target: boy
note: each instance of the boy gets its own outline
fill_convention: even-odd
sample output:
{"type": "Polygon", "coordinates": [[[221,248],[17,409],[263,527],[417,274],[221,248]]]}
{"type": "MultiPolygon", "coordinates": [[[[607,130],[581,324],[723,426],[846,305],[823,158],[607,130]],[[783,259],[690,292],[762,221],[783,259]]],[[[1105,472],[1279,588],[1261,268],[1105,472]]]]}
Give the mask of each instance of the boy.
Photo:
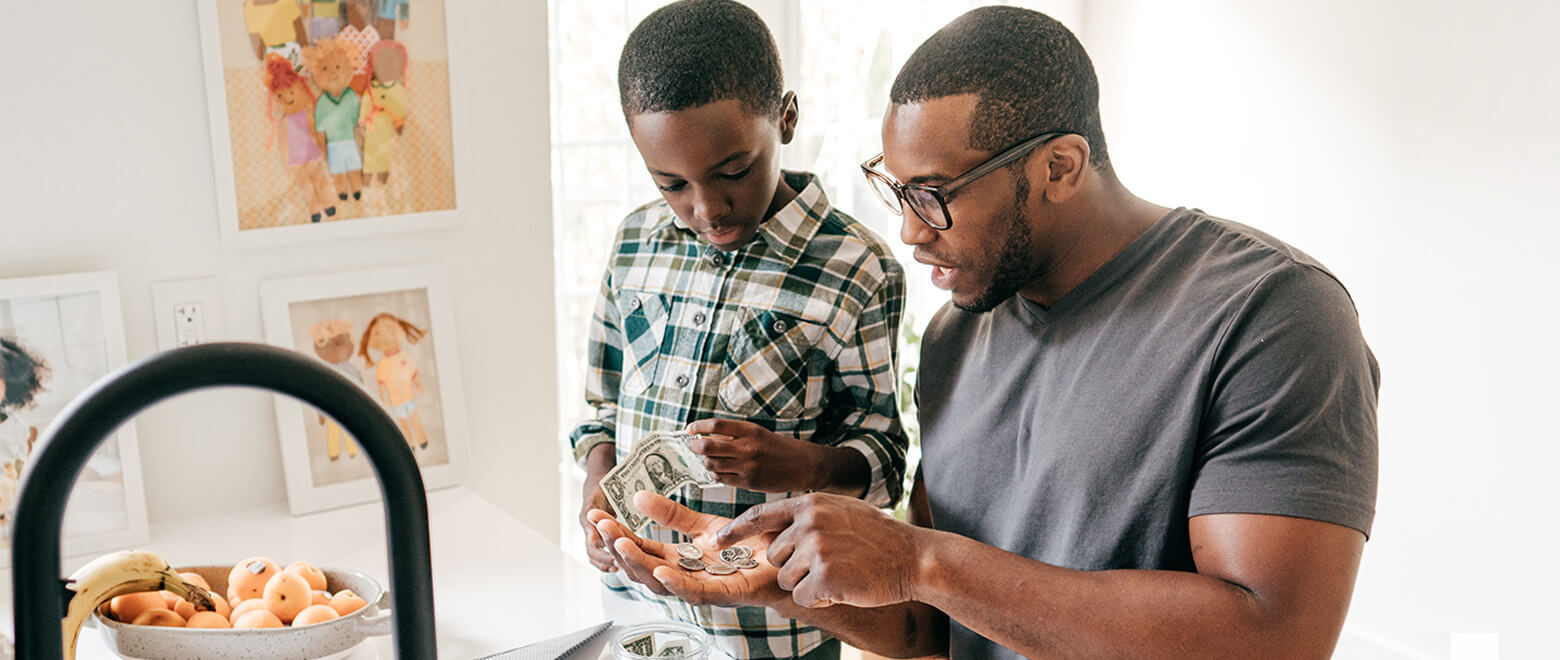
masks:
{"type": "MultiPolygon", "coordinates": [[[[608,507],[598,481],[646,433],[684,429],[704,435],[692,445],[726,487],[686,489],[677,499],[697,510],[727,516],[798,491],[829,491],[862,498],[876,506],[890,506],[900,497],[906,443],[895,397],[896,338],[903,309],[904,273],[882,240],[851,218],[832,209],[814,175],[779,170],[779,147],[792,139],[799,111],[794,93],[783,91],[779,56],[767,27],[751,9],[730,0],[689,0],[666,6],[647,17],[630,35],[619,63],[620,98],[631,135],[663,197],[630,213],[618,231],[591,328],[586,396],[598,414],[570,434],[576,457],[587,467],[581,522],[587,533],[587,553],[612,587],[661,604],[669,615],[702,625],[722,650],[738,658],[834,657],[840,647],[823,632],[761,608],[691,607],[675,599],[662,599],[639,585],[618,586],[611,557],[584,512],[608,507]]],[[[668,541],[680,540],[669,530],[652,525],[646,535],[668,541]]]]}

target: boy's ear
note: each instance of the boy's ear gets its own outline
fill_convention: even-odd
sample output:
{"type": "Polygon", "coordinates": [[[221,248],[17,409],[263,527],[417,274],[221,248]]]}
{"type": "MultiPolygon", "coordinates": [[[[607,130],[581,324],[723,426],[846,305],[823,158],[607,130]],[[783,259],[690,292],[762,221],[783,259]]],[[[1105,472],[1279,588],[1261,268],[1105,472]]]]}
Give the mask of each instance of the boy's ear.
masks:
{"type": "Polygon", "coordinates": [[[797,97],[794,91],[786,91],[782,99],[782,105],[780,117],[780,136],[782,144],[789,144],[794,136],[799,114],[799,105],[797,97]]]}

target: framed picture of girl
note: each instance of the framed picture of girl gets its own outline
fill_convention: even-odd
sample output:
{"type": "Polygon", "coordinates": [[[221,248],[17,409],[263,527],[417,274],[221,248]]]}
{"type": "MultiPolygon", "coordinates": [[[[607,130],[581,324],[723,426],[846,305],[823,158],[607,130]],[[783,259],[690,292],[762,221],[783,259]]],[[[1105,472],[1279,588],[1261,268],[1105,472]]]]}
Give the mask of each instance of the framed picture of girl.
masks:
{"type": "MultiPolygon", "coordinates": [[[[127,362],[117,278],[111,271],[0,280],[0,551],[0,567],[9,563],[9,515],[24,470],[37,442],[63,409],[89,386],[127,362]]],[[[63,524],[63,555],[71,556],[142,544],[150,540],[135,425],[132,420],[101,444],[79,476],[70,495],[63,524]]]]}
{"type": "MultiPolygon", "coordinates": [[[[261,291],[266,342],[314,356],[363,388],[395,422],[422,471],[425,486],[430,489],[454,485],[464,477],[468,463],[468,441],[458,357],[446,279],[442,270],[429,266],[263,281],[261,291]]],[[[371,465],[354,439],[333,420],[293,398],[276,396],[275,404],[290,510],[296,514],[373,500],[380,496],[371,465]]]]}
{"type": "Polygon", "coordinates": [[[450,225],[461,205],[457,174],[455,105],[457,82],[447,0],[198,0],[210,129],[224,244],[243,247],[329,239],[450,225]]]}

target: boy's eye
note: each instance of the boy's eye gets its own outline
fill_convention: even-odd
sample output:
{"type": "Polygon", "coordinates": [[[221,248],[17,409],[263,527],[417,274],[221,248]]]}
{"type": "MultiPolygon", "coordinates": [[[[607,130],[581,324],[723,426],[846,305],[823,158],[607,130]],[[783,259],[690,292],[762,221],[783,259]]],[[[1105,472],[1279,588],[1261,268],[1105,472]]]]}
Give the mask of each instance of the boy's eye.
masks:
{"type": "Polygon", "coordinates": [[[658,184],[658,188],[663,191],[670,192],[677,192],[682,190],[686,186],[686,182],[680,181],[675,183],[664,185],[658,184]]]}
{"type": "Polygon", "coordinates": [[[743,178],[751,172],[752,167],[750,166],[738,172],[732,173],[724,173],[719,175],[722,179],[731,180],[739,180],[743,178]]]}

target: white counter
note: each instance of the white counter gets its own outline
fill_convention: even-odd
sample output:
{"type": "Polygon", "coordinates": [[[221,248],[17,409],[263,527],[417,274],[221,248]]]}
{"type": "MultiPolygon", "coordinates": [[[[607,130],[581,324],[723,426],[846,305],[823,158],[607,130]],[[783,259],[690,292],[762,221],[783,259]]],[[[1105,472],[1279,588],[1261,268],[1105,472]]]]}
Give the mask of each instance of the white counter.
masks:
{"type": "MultiPolygon", "coordinates": [[[[467,660],[575,631],[605,621],[597,572],[469,490],[458,487],[428,493],[438,649],[441,658],[467,660]]],[[[144,548],[159,554],[174,565],[229,564],[256,554],[268,557],[283,565],[302,559],[318,566],[357,569],[388,585],[388,563],[383,506],[377,502],[295,517],[281,507],[231,512],[218,518],[182,521],[152,526],[152,542],[144,548]]],[[[77,658],[110,660],[117,657],[104,647],[98,630],[84,629],[77,658]]],[[[350,657],[354,660],[395,658],[390,636],[372,639],[350,657]]],[[[0,569],[0,619],[9,632],[12,611],[10,571],[0,569]]],[[[65,559],[65,574],[90,560],[92,555],[65,559]]]]}

